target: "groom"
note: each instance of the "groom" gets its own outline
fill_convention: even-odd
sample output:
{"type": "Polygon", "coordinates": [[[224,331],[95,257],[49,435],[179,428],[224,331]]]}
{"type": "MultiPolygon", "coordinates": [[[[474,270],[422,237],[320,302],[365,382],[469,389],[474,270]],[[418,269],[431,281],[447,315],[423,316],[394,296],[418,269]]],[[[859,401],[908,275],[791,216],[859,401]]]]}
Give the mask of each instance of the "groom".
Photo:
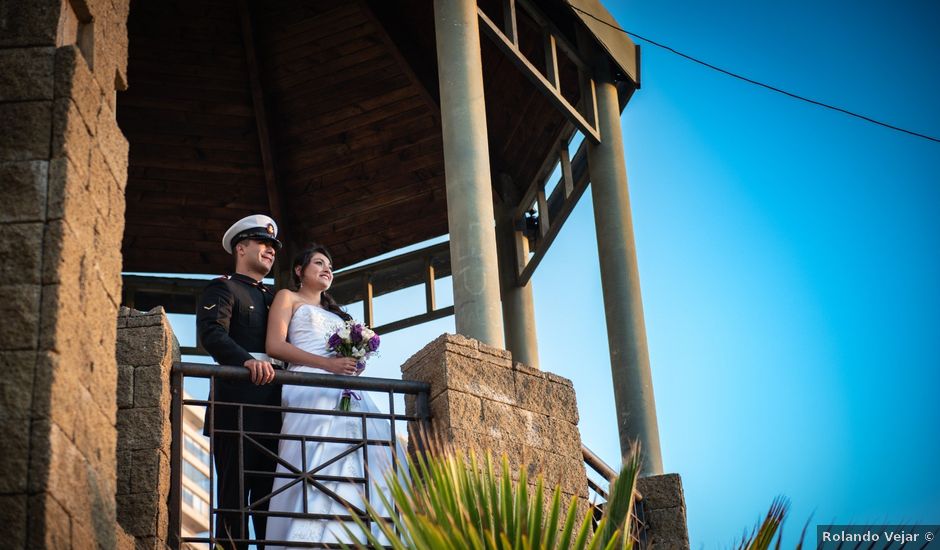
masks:
{"type": "MultiPolygon", "coordinates": [[[[227,230],[222,240],[223,248],[235,257],[235,273],[211,281],[204,291],[197,307],[197,325],[199,341],[218,364],[230,366],[240,366],[250,370],[250,382],[216,379],[214,385],[214,400],[218,402],[281,406],[280,385],[268,385],[274,379],[274,369],[269,357],[264,354],[268,311],[275,295],[261,282],[273,266],[275,255],[281,244],[277,239],[277,224],[266,215],[251,215],[238,221],[227,230]]],[[[250,407],[216,405],[212,415],[207,414],[206,435],[211,424],[214,431],[213,452],[218,482],[218,508],[230,511],[217,513],[215,536],[224,546],[229,539],[248,539],[248,528],[238,510],[271,494],[273,479],[271,475],[246,475],[240,481],[243,471],[257,471],[273,474],[276,468],[277,439],[247,435],[239,441],[241,435],[218,430],[238,430],[279,434],[281,427],[281,414],[250,407]],[[243,454],[239,468],[239,449],[243,454]]],[[[265,539],[266,516],[251,514],[256,539],[265,539]]],[[[268,511],[266,499],[263,504],[252,506],[253,510],[268,511]]],[[[247,548],[247,543],[236,543],[234,548],[247,548]]]]}

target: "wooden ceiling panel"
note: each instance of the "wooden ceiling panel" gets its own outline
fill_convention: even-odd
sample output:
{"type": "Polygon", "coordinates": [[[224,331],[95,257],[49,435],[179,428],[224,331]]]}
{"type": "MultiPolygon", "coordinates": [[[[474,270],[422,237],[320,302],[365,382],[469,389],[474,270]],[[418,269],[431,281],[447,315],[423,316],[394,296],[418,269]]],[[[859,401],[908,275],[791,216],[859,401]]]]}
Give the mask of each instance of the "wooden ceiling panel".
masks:
{"type": "Polygon", "coordinates": [[[222,232],[237,218],[267,207],[257,133],[237,13],[226,3],[180,0],[153,3],[134,3],[128,23],[129,41],[129,90],[118,95],[118,123],[130,142],[125,233],[123,248],[125,271],[220,272],[232,261],[219,245],[222,232]]]}
{"type": "Polygon", "coordinates": [[[423,106],[408,111],[392,115],[365,126],[356,127],[330,135],[308,134],[290,142],[298,149],[305,152],[292,155],[289,163],[285,163],[284,169],[288,179],[293,172],[308,169],[316,165],[328,168],[330,162],[342,162],[344,158],[352,157],[357,160],[366,161],[391,150],[398,138],[407,138],[423,131],[429,131],[435,128],[436,121],[425,113],[423,106]]]}
{"type": "MultiPolygon", "coordinates": [[[[433,231],[446,231],[440,127],[436,111],[426,100],[426,94],[393,51],[362,3],[335,4],[304,21],[294,18],[288,26],[283,24],[282,12],[275,7],[259,15],[266,78],[276,130],[279,170],[285,190],[294,198],[289,204],[289,217],[302,225],[293,229],[303,239],[320,241],[332,246],[337,259],[347,264],[390,250],[387,246],[403,246],[401,238],[390,240],[381,236],[391,226],[411,226],[415,220],[429,216],[425,210],[431,208],[439,221],[433,231]],[[352,249],[342,241],[361,234],[365,240],[352,249]]],[[[427,233],[426,224],[405,232],[414,235],[427,233]]]]}
{"type": "MultiPolygon", "coordinates": [[[[268,127],[272,164],[284,214],[282,233],[301,244],[314,239],[332,248],[337,265],[346,265],[447,232],[446,199],[431,2],[427,0],[337,2],[330,0],[248,0],[264,119],[258,120],[238,10],[225,0],[167,0],[133,4],[129,22],[129,90],[118,95],[118,122],[130,142],[123,266],[130,271],[223,273],[231,268],[231,258],[219,245],[222,234],[234,220],[249,214],[267,212],[269,195],[258,129],[259,121],[268,127]]],[[[565,120],[484,37],[484,75],[492,169],[508,173],[521,185],[533,176],[565,120]]]]}

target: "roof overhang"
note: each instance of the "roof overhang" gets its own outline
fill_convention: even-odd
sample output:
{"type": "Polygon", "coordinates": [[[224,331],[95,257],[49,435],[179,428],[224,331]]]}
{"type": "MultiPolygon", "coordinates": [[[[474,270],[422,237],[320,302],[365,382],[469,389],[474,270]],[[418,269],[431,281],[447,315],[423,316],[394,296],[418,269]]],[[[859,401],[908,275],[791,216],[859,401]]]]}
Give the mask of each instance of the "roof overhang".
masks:
{"type": "Polygon", "coordinates": [[[628,35],[616,29],[621,27],[606,8],[597,0],[564,0],[573,13],[585,26],[597,42],[609,56],[615,67],[619,69],[620,77],[629,79],[635,87],[639,88],[640,80],[639,47],[632,41],[628,35]]]}

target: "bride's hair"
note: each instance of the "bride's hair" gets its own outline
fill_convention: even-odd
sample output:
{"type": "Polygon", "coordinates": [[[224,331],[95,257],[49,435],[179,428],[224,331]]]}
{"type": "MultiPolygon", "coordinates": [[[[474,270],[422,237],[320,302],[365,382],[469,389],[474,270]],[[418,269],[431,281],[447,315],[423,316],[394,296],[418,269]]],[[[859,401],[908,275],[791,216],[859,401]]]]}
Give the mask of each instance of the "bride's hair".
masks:
{"type": "MultiPolygon", "coordinates": [[[[291,274],[293,286],[295,290],[299,289],[301,284],[301,276],[316,253],[324,254],[332,264],[332,256],[326,248],[320,245],[313,244],[296,255],[293,262],[291,274]],[[297,272],[298,267],[300,267],[300,276],[297,272]]],[[[341,308],[328,292],[324,291],[321,295],[321,306],[347,321],[353,318],[341,308]]]]}

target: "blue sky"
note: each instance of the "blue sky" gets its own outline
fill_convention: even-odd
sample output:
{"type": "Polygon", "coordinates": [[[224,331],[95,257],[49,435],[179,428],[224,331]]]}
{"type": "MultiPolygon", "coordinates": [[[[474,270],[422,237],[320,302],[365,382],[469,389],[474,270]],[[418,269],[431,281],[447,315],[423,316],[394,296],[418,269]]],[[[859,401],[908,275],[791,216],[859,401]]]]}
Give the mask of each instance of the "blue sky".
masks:
{"type": "MultiPolygon", "coordinates": [[[[683,475],[692,548],[727,548],[763,515],[775,495],[787,495],[793,503],[787,539],[791,544],[806,520],[854,523],[896,521],[940,523],[940,429],[940,221],[940,145],[787,98],[719,74],[648,45],[643,45],[642,85],[623,114],[626,155],[652,368],[665,469],[683,475]]],[[[933,136],[940,136],[939,6],[933,1],[891,3],[605,2],[623,27],[752,78],[933,136]]],[[[573,213],[533,278],[542,367],[572,379],[579,395],[582,439],[612,465],[619,457],[590,193],[573,213]]],[[[387,336],[369,374],[391,377],[419,343],[454,328],[452,317],[387,336]]],[[[424,299],[417,290],[377,302],[378,323],[424,299]]],[[[447,301],[447,280],[439,282],[441,299],[447,301]]],[[[176,321],[182,340],[192,331],[176,321]]]]}

